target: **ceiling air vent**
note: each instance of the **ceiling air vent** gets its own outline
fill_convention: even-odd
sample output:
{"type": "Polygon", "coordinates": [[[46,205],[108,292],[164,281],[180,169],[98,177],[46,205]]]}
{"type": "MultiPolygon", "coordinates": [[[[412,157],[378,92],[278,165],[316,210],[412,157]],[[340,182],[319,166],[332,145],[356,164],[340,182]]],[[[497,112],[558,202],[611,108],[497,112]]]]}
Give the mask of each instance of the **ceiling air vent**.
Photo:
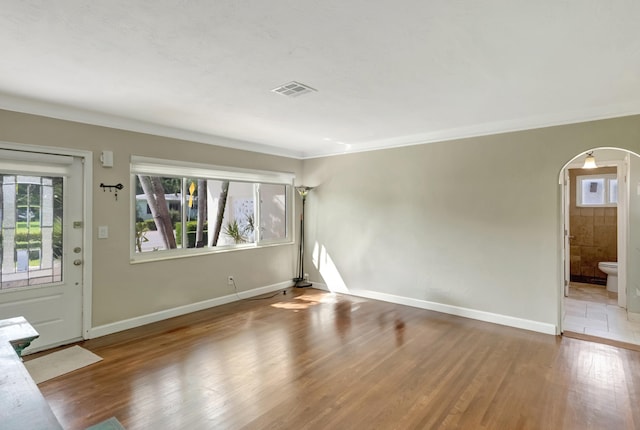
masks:
{"type": "Polygon", "coordinates": [[[271,91],[290,97],[297,97],[304,94],[312,92],[316,92],[317,90],[308,86],[295,81],[293,81],[273,89],[271,91]]]}

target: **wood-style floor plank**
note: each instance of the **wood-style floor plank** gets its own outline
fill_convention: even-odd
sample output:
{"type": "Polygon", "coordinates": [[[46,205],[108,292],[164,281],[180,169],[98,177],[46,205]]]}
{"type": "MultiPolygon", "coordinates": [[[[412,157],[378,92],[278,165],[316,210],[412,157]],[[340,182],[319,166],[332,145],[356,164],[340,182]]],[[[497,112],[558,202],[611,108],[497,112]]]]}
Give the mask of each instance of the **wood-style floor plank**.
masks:
{"type": "Polygon", "coordinates": [[[585,341],[545,335],[408,307],[307,289],[259,300],[242,301],[80,343],[84,347],[104,358],[101,362],[41,384],[40,389],[65,429],[82,429],[114,415],[128,429],[478,429],[640,429],[640,352],[585,341]]]}

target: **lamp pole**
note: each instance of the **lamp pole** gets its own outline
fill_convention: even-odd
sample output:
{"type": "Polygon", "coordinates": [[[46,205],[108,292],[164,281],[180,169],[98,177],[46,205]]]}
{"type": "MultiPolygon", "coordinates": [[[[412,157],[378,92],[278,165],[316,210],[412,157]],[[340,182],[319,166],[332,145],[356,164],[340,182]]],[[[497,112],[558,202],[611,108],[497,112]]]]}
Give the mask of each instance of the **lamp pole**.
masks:
{"type": "Polygon", "coordinates": [[[305,203],[308,192],[313,188],[304,186],[299,186],[301,187],[296,187],[297,193],[301,196],[302,200],[302,208],[300,220],[300,238],[298,256],[298,274],[296,278],[292,278],[295,283],[294,286],[298,288],[310,287],[313,284],[304,279],[304,225],[305,203]]]}

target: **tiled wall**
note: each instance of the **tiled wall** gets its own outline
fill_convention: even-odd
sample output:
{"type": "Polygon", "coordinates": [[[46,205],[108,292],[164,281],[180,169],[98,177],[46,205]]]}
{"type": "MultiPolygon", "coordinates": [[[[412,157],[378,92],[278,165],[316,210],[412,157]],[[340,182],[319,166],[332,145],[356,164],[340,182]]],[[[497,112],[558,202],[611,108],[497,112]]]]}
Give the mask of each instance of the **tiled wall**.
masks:
{"type": "Polygon", "coordinates": [[[570,236],[575,236],[570,241],[570,272],[572,281],[596,283],[605,284],[607,275],[598,269],[598,263],[602,261],[617,261],[617,208],[581,208],[576,206],[576,177],[582,175],[605,174],[616,174],[615,166],[595,169],[570,169],[570,236]]]}

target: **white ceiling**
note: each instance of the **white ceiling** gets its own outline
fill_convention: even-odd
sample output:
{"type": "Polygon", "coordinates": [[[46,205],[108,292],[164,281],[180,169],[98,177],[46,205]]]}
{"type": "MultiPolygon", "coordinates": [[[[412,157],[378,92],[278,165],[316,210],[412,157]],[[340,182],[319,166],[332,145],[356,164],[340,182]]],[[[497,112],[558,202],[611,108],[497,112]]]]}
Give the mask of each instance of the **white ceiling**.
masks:
{"type": "Polygon", "coordinates": [[[0,0],[0,108],[302,158],[448,139],[640,113],[640,2],[633,0],[347,0],[288,0],[252,1],[230,0],[102,0],[0,0]],[[270,91],[289,81],[298,81],[319,90],[293,99],[270,91]]]}

